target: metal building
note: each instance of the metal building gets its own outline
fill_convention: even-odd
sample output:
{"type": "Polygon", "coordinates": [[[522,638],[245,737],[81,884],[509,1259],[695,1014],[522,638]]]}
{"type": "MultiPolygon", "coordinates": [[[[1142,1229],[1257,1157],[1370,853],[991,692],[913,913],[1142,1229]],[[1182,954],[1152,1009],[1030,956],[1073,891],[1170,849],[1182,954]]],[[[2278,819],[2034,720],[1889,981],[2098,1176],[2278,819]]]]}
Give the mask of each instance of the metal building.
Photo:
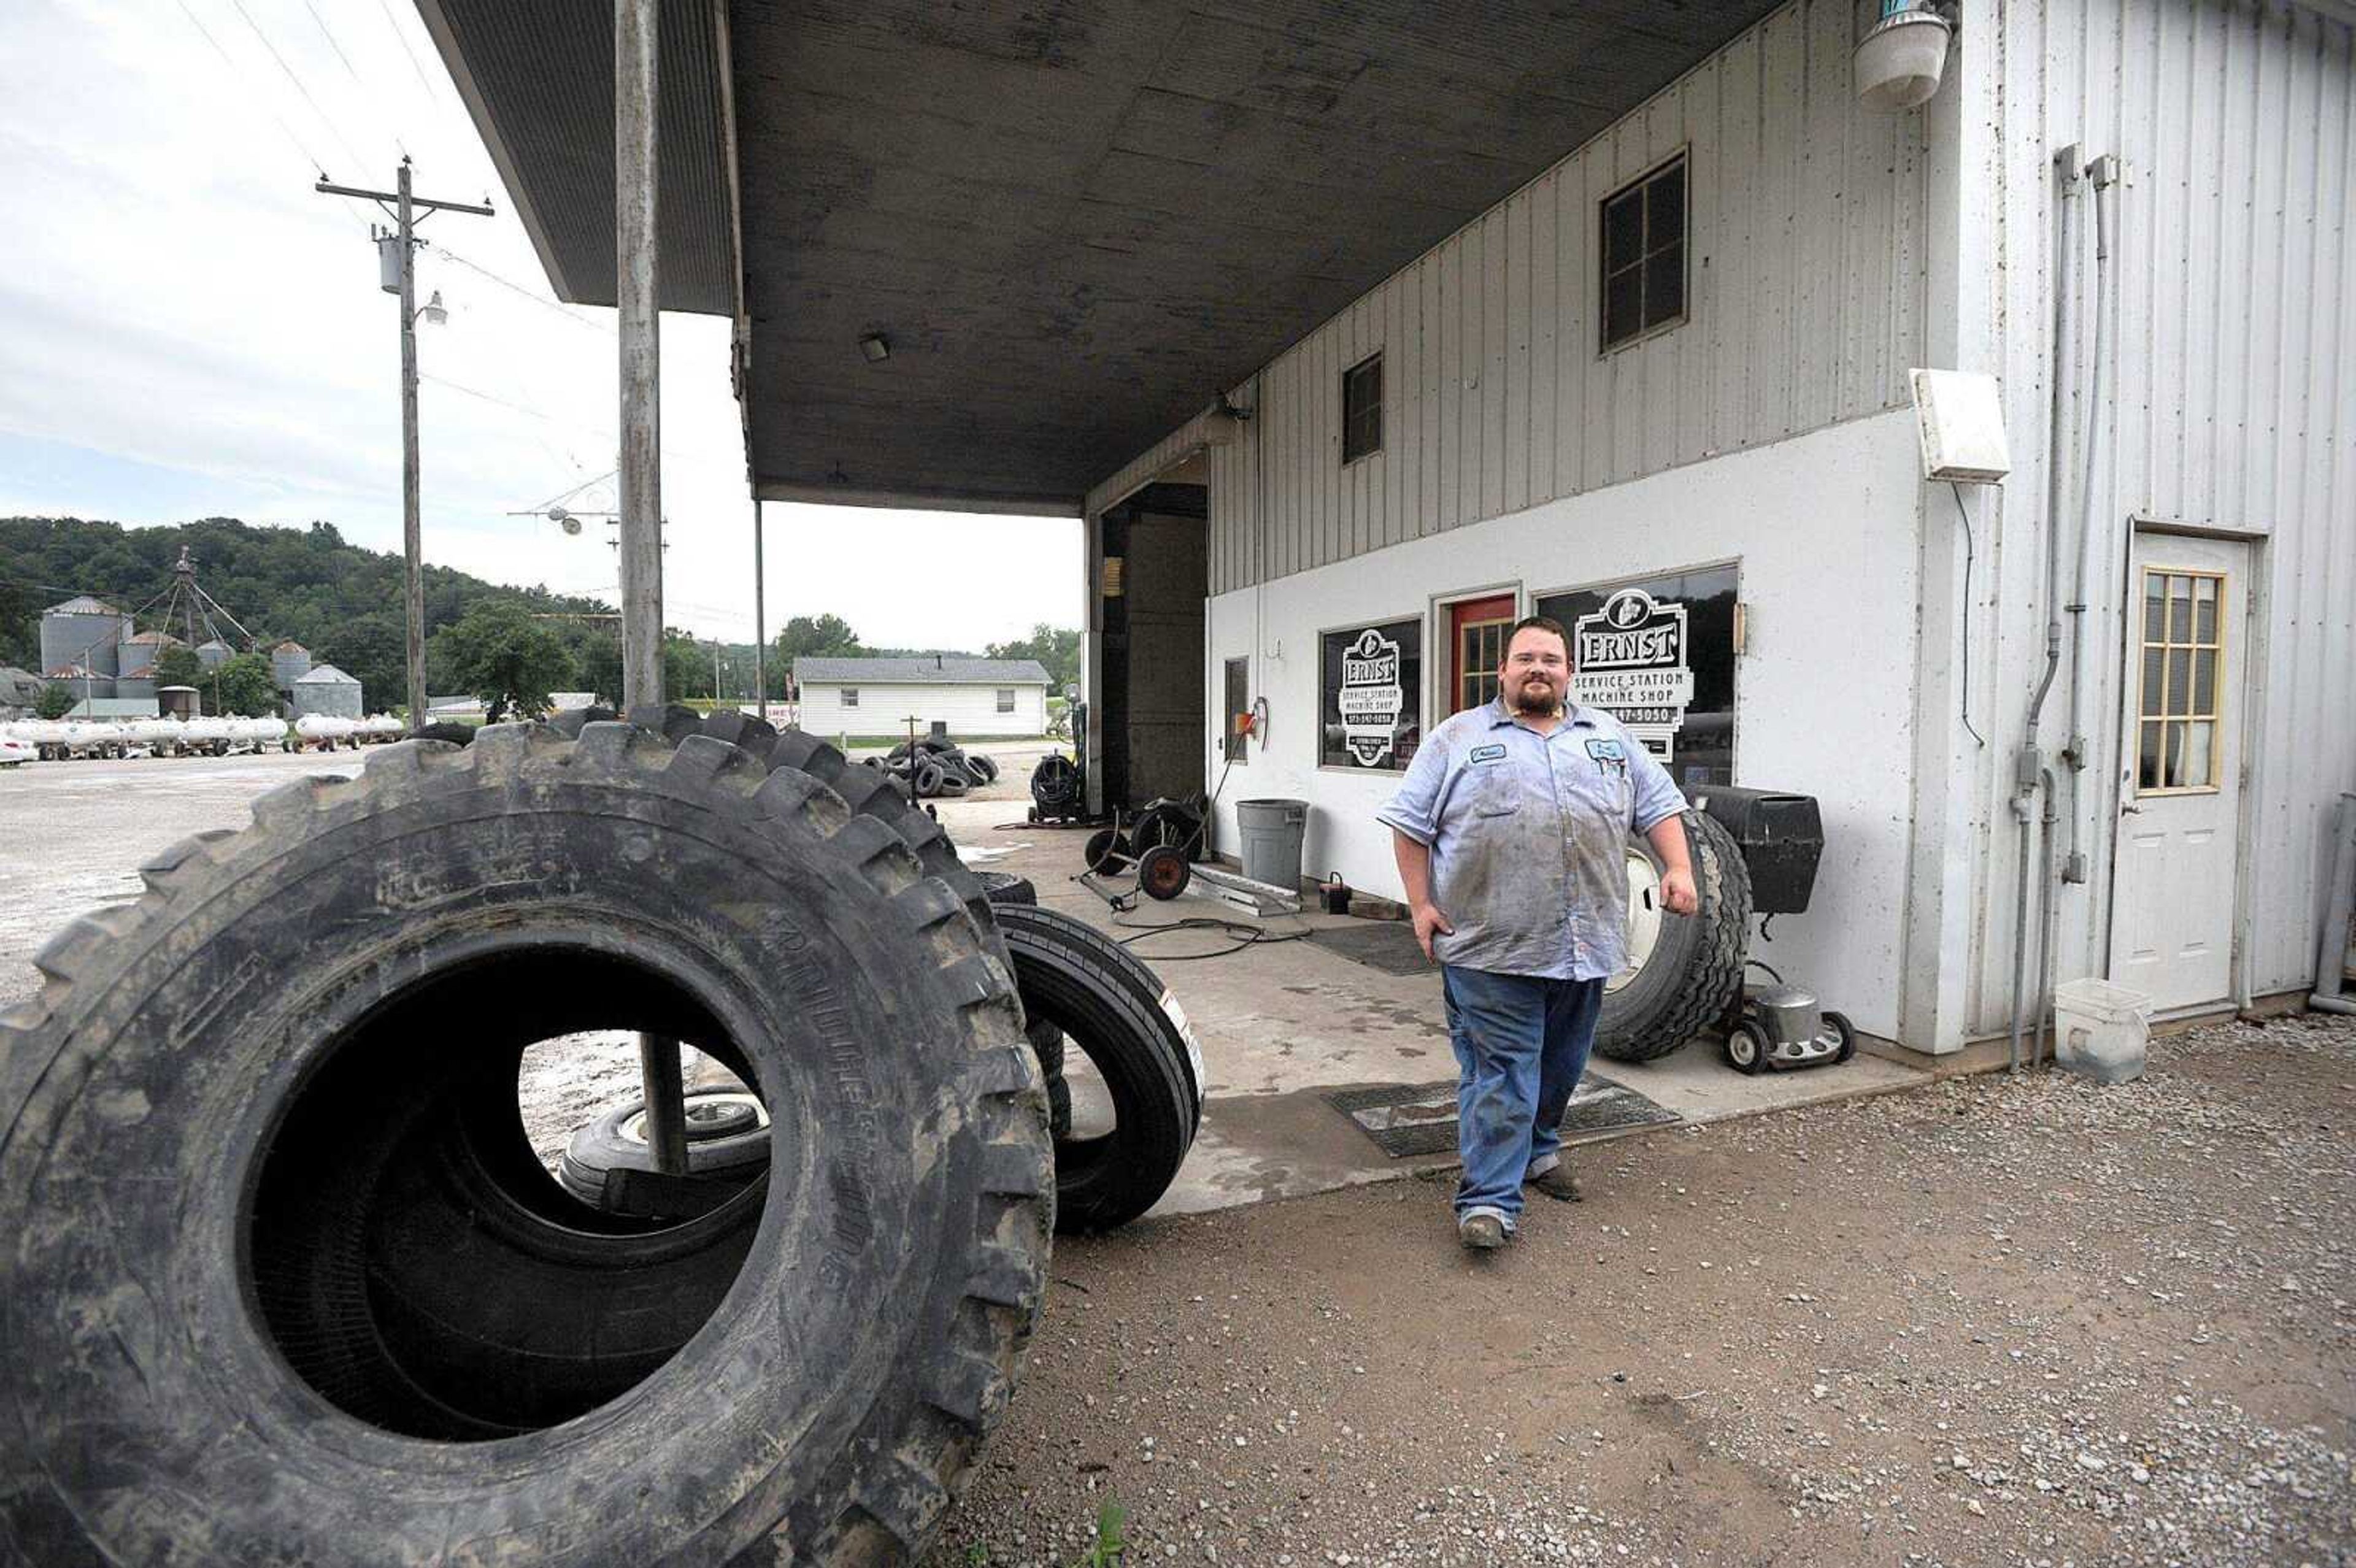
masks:
{"type": "Polygon", "coordinates": [[[288,638],[272,649],[270,656],[274,688],[284,697],[290,695],[296,682],[313,668],[310,652],[294,640],[288,638]]]}
{"type": "Polygon", "coordinates": [[[314,667],[293,681],[290,699],[292,719],[316,716],[357,719],[364,716],[362,683],[330,664],[314,667]]]}
{"type": "MultiPolygon", "coordinates": [[[[1935,1054],[2002,1031],[2066,978],[2108,975],[2182,1016],[2302,995],[2313,983],[2333,800],[2356,784],[2356,315],[2355,7],[2331,0],[1961,0],[1936,93],[1901,113],[1862,104],[1852,58],[1886,6],[1844,1],[1523,9],[1467,27],[1458,8],[1387,3],[1226,22],[1137,3],[1044,36],[1013,0],[937,11],[884,0],[849,21],[716,1],[663,10],[661,304],[733,316],[754,492],[762,497],[1076,515],[1086,518],[1090,775],[1110,805],[1235,772],[1219,816],[1248,795],[1312,801],[1308,861],[1379,892],[1398,890],[1380,805],[1426,730],[1489,694],[1503,629],[1533,610],[1558,614],[1589,655],[1582,699],[1620,709],[1679,776],[1814,793],[1830,841],[1810,915],[1776,925],[1776,949],[1878,1037],[1935,1054]],[[2010,470],[1995,485],[1925,482],[1911,371],[1921,367],[1992,378],[2010,470]],[[2016,1002],[2011,977],[2051,910],[2050,959],[2016,1002]],[[2051,695],[2030,732],[2051,622],[2061,626],[2051,695]],[[1264,704],[1268,725],[1238,743],[1230,717],[1264,704]]],[[[553,38],[487,0],[421,0],[562,298],[612,301],[611,53],[596,27],[553,38]]]]}
{"type": "Polygon", "coordinates": [[[118,671],[116,646],[134,633],[130,619],[110,604],[85,594],[49,607],[42,615],[39,631],[40,667],[47,672],[86,667],[94,677],[112,677],[118,671]]]}

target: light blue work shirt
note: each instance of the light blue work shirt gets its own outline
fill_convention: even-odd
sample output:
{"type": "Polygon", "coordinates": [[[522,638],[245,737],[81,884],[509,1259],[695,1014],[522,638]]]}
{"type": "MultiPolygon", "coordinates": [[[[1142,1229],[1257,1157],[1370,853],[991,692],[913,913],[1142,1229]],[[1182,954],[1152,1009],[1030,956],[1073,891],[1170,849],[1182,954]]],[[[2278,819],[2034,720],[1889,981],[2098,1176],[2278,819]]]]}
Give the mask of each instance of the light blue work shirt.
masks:
{"type": "Polygon", "coordinates": [[[1443,720],[1422,742],[1380,820],[1430,848],[1432,901],[1455,930],[1434,937],[1433,952],[1445,964],[1500,974],[1580,980],[1609,977],[1624,966],[1629,890],[1626,854],[1628,830],[1645,832],[1687,805],[1665,768],[1609,712],[1574,706],[1550,734],[1542,735],[1514,716],[1501,698],[1443,720]]]}

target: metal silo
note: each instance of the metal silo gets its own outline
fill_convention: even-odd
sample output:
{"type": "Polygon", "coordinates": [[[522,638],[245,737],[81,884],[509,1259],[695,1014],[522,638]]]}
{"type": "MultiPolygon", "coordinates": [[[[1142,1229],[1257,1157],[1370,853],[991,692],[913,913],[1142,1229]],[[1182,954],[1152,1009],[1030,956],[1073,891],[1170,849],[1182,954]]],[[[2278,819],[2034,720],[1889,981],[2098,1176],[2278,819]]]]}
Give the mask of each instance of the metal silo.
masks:
{"type": "Polygon", "coordinates": [[[87,665],[92,676],[111,680],[119,671],[117,645],[133,632],[130,620],[110,605],[90,596],[79,596],[46,610],[40,624],[40,665],[45,673],[87,665]]]}
{"type": "Polygon", "coordinates": [[[291,689],[293,715],[296,719],[311,715],[353,719],[363,718],[361,682],[331,665],[321,665],[296,678],[291,689]]]}
{"type": "Polygon", "coordinates": [[[290,639],[276,645],[271,654],[273,686],[283,693],[291,692],[295,683],[312,670],[312,660],[308,650],[290,639]]]}

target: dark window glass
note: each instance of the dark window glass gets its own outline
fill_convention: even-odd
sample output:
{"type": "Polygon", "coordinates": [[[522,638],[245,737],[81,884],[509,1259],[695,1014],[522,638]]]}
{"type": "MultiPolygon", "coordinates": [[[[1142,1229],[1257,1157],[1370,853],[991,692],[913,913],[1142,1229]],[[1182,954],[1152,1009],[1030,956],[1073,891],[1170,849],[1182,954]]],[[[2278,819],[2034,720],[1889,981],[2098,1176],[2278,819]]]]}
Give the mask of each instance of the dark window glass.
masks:
{"type": "Polygon", "coordinates": [[[1382,449],[1382,358],[1378,353],[1344,372],[1343,391],[1344,404],[1344,441],[1343,462],[1346,464],[1382,449]]]}
{"type": "Polygon", "coordinates": [[[840,706],[846,708],[857,707],[859,703],[859,688],[841,688],[840,695],[840,706]]]}
{"type": "Polygon", "coordinates": [[[1601,218],[1601,337],[1606,350],[1654,329],[1681,321],[1687,314],[1686,230],[1687,183],[1685,160],[1681,157],[1604,200],[1601,218]]]}
{"type": "Polygon", "coordinates": [[[1659,758],[1680,784],[1732,784],[1736,675],[1734,624],[1739,580],[1736,567],[1708,568],[1601,588],[1577,590],[1538,597],[1534,612],[1558,620],[1569,630],[1573,665],[1571,700],[1611,710],[1659,758]]]}
{"type": "Polygon", "coordinates": [[[1322,639],[1320,765],[1383,771],[1404,771],[1419,743],[1421,728],[1421,621],[1412,619],[1363,625],[1324,634],[1322,639]]]}
{"type": "Polygon", "coordinates": [[[1224,759],[1231,763],[1246,761],[1246,740],[1237,728],[1237,719],[1248,711],[1248,661],[1243,657],[1225,661],[1224,735],[1224,759]]]}

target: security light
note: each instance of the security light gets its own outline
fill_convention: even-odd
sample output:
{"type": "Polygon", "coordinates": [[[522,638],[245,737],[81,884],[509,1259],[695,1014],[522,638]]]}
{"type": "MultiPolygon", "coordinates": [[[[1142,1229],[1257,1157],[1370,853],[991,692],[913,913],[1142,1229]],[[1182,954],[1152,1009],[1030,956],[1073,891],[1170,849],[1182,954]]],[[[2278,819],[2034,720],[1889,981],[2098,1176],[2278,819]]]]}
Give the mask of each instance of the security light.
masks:
{"type": "Polygon", "coordinates": [[[425,325],[438,326],[446,324],[448,312],[443,304],[438,290],[433,293],[428,302],[417,311],[418,319],[425,325]]]}

